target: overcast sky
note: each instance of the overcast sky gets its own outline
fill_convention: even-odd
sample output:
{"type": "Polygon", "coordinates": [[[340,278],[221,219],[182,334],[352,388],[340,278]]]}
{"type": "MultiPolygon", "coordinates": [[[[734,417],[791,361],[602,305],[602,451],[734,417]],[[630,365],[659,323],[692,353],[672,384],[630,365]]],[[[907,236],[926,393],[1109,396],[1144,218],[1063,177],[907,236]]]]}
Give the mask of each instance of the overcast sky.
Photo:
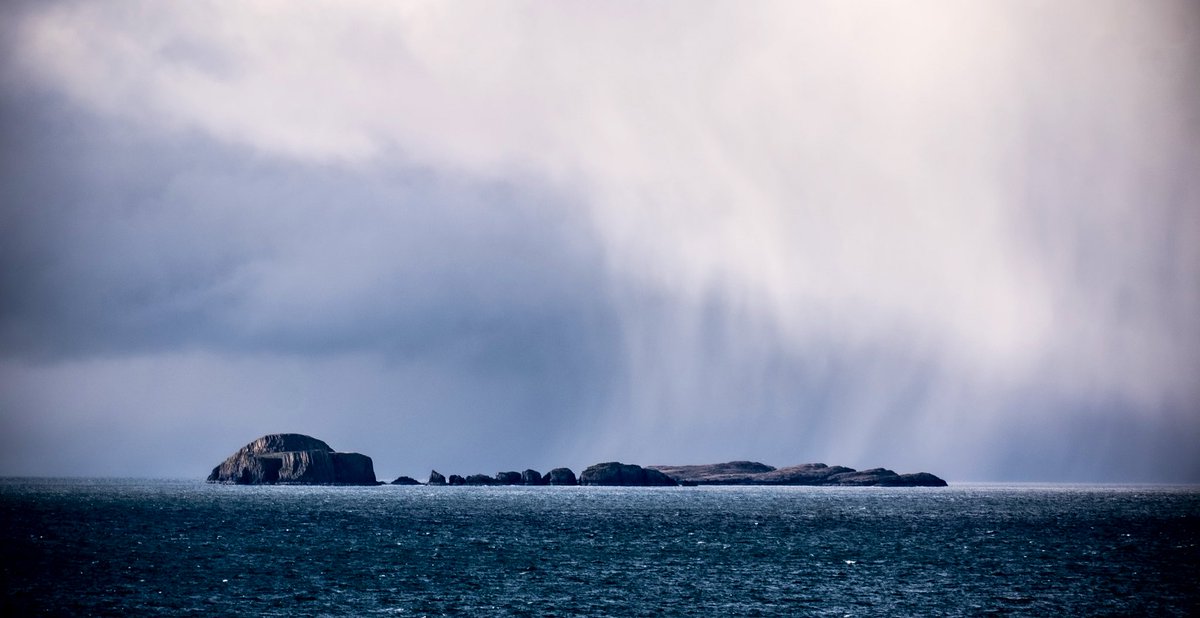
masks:
{"type": "Polygon", "coordinates": [[[952,480],[1200,481],[1200,12],[1195,2],[1046,2],[515,3],[55,2],[4,3],[0,22],[0,475],[200,477],[235,449],[266,432],[301,432],[371,456],[381,477],[588,465],[602,460],[675,465],[753,458],[776,466],[810,462],[933,472],[952,480]]]}

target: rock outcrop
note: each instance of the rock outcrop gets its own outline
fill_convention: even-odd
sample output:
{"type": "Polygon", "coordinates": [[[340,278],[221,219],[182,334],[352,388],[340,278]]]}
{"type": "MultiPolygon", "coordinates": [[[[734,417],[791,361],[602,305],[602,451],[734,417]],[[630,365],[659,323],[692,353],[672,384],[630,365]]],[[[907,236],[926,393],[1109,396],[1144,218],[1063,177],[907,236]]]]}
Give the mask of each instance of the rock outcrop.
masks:
{"type": "Polygon", "coordinates": [[[451,474],[448,479],[448,484],[454,486],[460,486],[466,484],[464,477],[456,474],[451,474]]]}
{"type": "Polygon", "coordinates": [[[706,484],[747,484],[748,479],[763,473],[775,471],[774,467],[757,462],[747,461],[733,461],[719,464],[672,466],[649,466],[649,468],[658,470],[679,481],[702,481],[706,484]]]}
{"type": "Polygon", "coordinates": [[[545,477],[545,484],[552,485],[577,485],[578,483],[574,473],[570,468],[553,468],[545,477]]]}
{"type": "Polygon", "coordinates": [[[391,482],[392,485],[421,485],[421,483],[415,479],[411,477],[405,476],[400,476],[391,482]]]}
{"type": "Polygon", "coordinates": [[[446,485],[447,483],[446,477],[435,470],[431,470],[430,475],[426,484],[429,485],[446,485]]]}
{"type": "Polygon", "coordinates": [[[270,434],[257,439],[239,450],[213,469],[207,480],[211,482],[245,484],[361,485],[377,485],[371,458],[361,454],[336,452],[323,441],[301,434],[270,434]]]}
{"type": "Polygon", "coordinates": [[[530,469],[526,469],[521,474],[522,484],[526,485],[535,486],[546,484],[546,481],[540,473],[536,470],[530,469]]]}
{"type": "Polygon", "coordinates": [[[884,468],[876,468],[860,471],[842,466],[828,466],[822,463],[804,464],[777,469],[759,462],[736,461],[722,464],[671,466],[650,466],[683,484],[716,485],[780,485],[835,486],[941,487],[947,485],[944,480],[930,473],[900,474],[884,468]]]}
{"type": "Polygon", "coordinates": [[[352,485],[373,485],[378,484],[373,467],[373,462],[371,458],[365,455],[357,453],[336,453],[331,453],[334,466],[334,483],[352,485]]]}
{"type": "Polygon", "coordinates": [[[676,480],[656,469],[644,468],[637,465],[614,462],[607,462],[590,466],[579,475],[579,485],[606,486],[675,486],[679,484],[676,480]]]}
{"type": "Polygon", "coordinates": [[[885,486],[908,487],[942,487],[947,486],[947,482],[933,474],[924,472],[900,474],[893,480],[889,480],[881,484],[885,486]]]}
{"type": "Polygon", "coordinates": [[[469,485],[481,486],[482,485],[496,485],[500,482],[495,478],[485,474],[471,474],[464,478],[464,484],[469,485]]]}
{"type": "Polygon", "coordinates": [[[495,479],[498,484],[507,485],[518,485],[523,484],[522,474],[514,471],[507,471],[503,472],[496,473],[495,479]]]}

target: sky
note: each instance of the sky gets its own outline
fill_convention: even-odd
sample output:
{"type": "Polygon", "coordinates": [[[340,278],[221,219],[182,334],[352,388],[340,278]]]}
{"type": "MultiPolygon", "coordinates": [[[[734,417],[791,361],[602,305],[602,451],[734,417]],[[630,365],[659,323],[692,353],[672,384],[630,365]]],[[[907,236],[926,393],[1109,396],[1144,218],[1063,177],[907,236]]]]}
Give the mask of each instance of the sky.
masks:
{"type": "Polygon", "coordinates": [[[1186,1],[813,2],[424,3],[15,2],[0,10],[0,475],[201,477],[233,451],[264,433],[300,432],[372,457],[380,478],[588,465],[613,460],[651,465],[752,459],[778,466],[809,462],[930,472],[959,481],[1200,482],[1200,9],[1186,1]]]}

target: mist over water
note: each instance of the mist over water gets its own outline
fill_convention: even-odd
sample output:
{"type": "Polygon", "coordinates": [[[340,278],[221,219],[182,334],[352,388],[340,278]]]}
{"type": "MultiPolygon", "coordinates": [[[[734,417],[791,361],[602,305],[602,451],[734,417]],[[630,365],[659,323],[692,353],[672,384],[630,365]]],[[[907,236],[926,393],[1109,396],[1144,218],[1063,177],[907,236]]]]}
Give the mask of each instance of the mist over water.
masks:
{"type": "Polygon", "coordinates": [[[808,461],[936,473],[950,479],[1200,481],[1200,194],[1199,11],[1189,2],[994,3],[964,5],[828,3],[635,7],[434,6],[326,8],[26,5],[5,9],[3,212],[0,396],[1,473],[40,473],[26,461],[64,442],[77,454],[51,472],[143,473],[138,457],[109,454],[114,443],[169,456],[163,474],[198,476],[243,442],[263,433],[298,430],[374,457],[380,474],[466,473],[623,460],[653,465],[755,458],[777,466],[808,461]]]}

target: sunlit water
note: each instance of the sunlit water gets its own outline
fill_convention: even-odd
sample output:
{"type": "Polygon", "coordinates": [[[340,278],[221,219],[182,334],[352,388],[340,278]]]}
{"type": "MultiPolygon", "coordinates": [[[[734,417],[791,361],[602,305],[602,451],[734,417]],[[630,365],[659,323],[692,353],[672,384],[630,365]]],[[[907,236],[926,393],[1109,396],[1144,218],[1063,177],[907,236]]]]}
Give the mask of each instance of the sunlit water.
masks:
{"type": "Polygon", "coordinates": [[[0,480],[0,548],[3,558],[3,614],[296,615],[729,615],[1196,615],[1200,609],[1200,492],[1193,488],[1060,486],[1046,487],[960,486],[940,489],[691,487],[687,488],[483,487],[249,487],[208,485],[198,481],[68,481],[0,480]]]}

